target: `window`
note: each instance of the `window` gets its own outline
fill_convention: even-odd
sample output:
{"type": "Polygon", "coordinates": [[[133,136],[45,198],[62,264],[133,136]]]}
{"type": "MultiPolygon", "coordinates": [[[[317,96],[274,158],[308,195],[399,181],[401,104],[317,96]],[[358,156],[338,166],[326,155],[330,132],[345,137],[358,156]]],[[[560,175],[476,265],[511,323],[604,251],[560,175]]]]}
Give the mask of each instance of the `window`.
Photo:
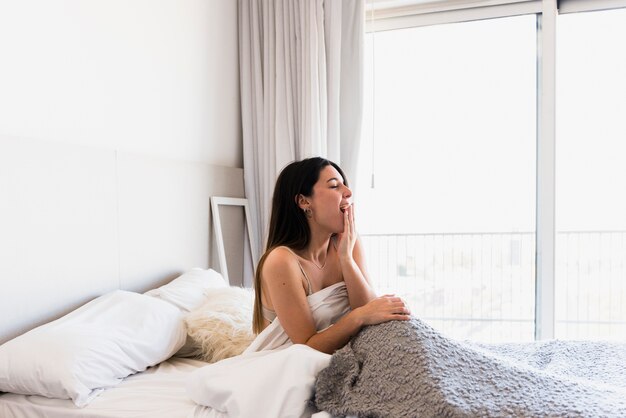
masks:
{"type": "Polygon", "coordinates": [[[415,314],[451,336],[491,342],[545,338],[591,339],[626,339],[626,136],[626,51],[621,40],[626,39],[626,0],[559,0],[555,0],[486,2],[464,1],[414,2],[396,9],[385,10],[370,21],[366,45],[366,101],[357,209],[358,223],[366,248],[370,273],[380,291],[398,293],[409,301],[415,314]]]}
{"type": "Polygon", "coordinates": [[[626,51],[622,45],[626,35],[626,9],[596,12],[578,13],[559,16],[557,38],[558,51],[557,58],[556,217],[556,337],[566,339],[623,339],[626,334],[626,195],[626,87],[626,51]]]}
{"type": "Polygon", "coordinates": [[[366,40],[366,99],[364,134],[356,206],[359,228],[365,244],[370,274],[380,291],[398,293],[409,302],[415,314],[451,336],[485,341],[530,340],[534,338],[535,232],[536,85],[537,43],[535,15],[522,16],[368,33],[366,40]],[[373,171],[375,188],[371,188],[370,177],[373,171]]]}

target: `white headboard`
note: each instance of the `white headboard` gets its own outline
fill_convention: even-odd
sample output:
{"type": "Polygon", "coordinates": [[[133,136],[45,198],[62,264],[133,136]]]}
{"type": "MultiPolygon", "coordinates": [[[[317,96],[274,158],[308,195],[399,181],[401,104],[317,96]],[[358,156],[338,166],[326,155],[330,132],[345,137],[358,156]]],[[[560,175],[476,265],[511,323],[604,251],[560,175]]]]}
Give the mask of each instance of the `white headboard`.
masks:
{"type": "Polygon", "coordinates": [[[142,292],[166,282],[192,267],[215,267],[217,257],[211,257],[213,250],[210,216],[210,199],[212,195],[235,197],[244,197],[243,169],[116,152],[111,150],[31,140],[0,137],[0,297],[0,343],[36,326],[61,316],[95,297],[114,289],[123,289],[142,292]]]}

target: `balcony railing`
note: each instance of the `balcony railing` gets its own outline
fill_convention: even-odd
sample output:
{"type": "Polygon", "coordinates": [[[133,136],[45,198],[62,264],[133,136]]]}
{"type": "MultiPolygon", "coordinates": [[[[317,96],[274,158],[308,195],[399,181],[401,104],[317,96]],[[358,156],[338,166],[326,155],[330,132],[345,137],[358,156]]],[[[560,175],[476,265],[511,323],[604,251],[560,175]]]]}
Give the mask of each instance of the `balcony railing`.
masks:
{"type": "Polygon", "coordinates": [[[564,231],[557,234],[556,315],[556,333],[559,338],[582,339],[598,338],[603,339],[626,339],[626,231],[564,231]]]}
{"type": "MultiPolygon", "coordinates": [[[[379,292],[399,294],[410,304],[413,313],[451,336],[462,339],[468,338],[488,342],[513,341],[529,341],[534,339],[535,303],[535,234],[531,232],[482,232],[474,233],[390,234],[362,234],[370,276],[379,292]]],[[[601,231],[591,232],[570,231],[557,233],[556,326],[557,338],[626,338],[626,271],[624,267],[626,256],[626,231],[601,231]]]]}

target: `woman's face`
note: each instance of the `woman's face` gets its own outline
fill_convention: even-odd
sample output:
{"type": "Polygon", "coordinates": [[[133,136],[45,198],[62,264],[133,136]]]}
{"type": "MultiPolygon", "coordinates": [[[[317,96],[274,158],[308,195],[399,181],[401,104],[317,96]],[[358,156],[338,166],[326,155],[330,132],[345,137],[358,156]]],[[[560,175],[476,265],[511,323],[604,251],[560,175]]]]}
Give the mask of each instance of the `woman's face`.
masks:
{"type": "Polygon", "coordinates": [[[319,180],[314,184],[312,196],[308,197],[313,215],[311,219],[314,223],[327,230],[331,233],[341,233],[344,229],[344,215],[343,210],[347,208],[352,202],[352,191],[344,184],[344,180],[340,173],[330,164],[320,171],[319,180]]]}

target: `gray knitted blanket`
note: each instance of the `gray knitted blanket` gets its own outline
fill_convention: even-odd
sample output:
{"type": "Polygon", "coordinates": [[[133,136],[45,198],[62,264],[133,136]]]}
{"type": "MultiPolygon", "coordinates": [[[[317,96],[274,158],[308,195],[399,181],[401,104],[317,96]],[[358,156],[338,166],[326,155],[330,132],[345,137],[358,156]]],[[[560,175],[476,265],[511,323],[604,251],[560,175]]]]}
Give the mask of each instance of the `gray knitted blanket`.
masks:
{"type": "Polygon", "coordinates": [[[490,345],[456,341],[445,337],[415,317],[409,321],[394,321],[364,328],[351,342],[332,356],[330,365],[319,373],[315,387],[315,404],[318,409],[329,412],[334,416],[355,415],[359,417],[466,417],[470,416],[509,417],[626,417],[626,343],[554,341],[529,343],[490,345]]]}

